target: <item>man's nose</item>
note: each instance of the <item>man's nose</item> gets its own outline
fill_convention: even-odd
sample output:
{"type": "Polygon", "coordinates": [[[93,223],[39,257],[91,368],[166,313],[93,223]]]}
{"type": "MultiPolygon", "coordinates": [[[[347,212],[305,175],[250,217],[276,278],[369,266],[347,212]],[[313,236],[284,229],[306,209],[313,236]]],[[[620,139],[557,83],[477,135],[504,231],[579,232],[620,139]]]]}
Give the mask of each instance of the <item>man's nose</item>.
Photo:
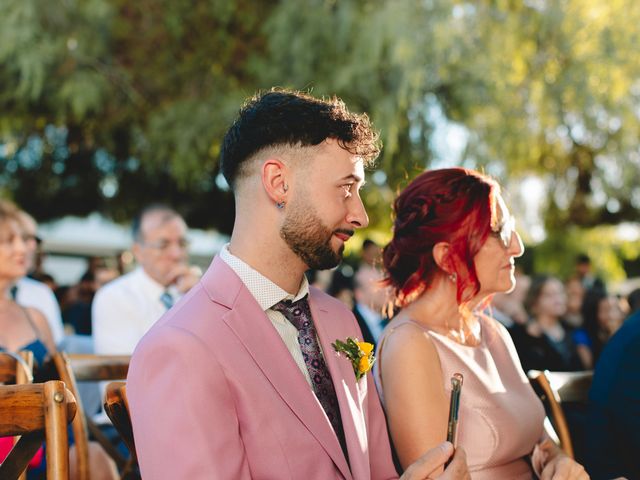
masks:
{"type": "Polygon", "coordinates": [[[358,194],[351,199],[351,200],[347,217],[347,222],[356,228],[362,228],[366,227],[369,223],[369,218],[361,198],[358,194]]]}

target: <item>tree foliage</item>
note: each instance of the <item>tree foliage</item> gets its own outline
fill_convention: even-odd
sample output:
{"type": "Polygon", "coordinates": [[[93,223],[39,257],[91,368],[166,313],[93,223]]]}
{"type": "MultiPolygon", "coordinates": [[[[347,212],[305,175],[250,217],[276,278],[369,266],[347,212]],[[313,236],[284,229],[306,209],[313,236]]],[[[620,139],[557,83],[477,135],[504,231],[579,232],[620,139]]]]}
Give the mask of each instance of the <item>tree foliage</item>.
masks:
{"type": "Polygon", "coordinates": [[[0,0],[0,163],[0,185],[41,219],[98,209],[122,220],[147,201],[162,199],[178,205],[192,224],[230,230],[233,213],[231,197],[216,181],[220,139],[244,98],[258,90],[276,85],[309,90],[318,95],[339,95],[355,110],[368,112],[381,132],[385,147],[372,186],[364,193],[375,224],[389,226],[389,204],[396,190],[432,161],[434,121],[429,108],[439,104],[448,119],[464,126],[467,134],[462,164],[489,168],[504,179],[535,172],[546,177],[552,192],[546,210],[547,229],[553,234],[569,223],[582,227],[637,218],[640,205],[638,132],[640,128],[640,63],[637,52],[640,12],[631,0],[483,0],[472,2],[443,0],[375,2],[368,0],[247,1],[125,0],[0,0]]]}

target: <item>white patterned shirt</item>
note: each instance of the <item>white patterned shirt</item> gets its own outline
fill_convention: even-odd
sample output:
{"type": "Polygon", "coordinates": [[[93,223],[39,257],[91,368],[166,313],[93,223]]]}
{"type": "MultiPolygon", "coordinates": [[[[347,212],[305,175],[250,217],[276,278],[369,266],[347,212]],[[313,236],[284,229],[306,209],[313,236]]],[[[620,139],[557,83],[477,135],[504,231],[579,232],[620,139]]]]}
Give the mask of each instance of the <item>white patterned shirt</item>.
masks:
{"type": "Polygon", "coordinates": [[[226,243],[219,253],[220,257],[238,276],[266,314],[280,336],[310,386],[312,383],[298,341],[298,330],[279,312],[270,308],[283,300],[297,301],[309,293],[309,285],[305,275],[295,297],[281,288],[269,279],[254,269],[242,260],[231,253],[226,243]]]}

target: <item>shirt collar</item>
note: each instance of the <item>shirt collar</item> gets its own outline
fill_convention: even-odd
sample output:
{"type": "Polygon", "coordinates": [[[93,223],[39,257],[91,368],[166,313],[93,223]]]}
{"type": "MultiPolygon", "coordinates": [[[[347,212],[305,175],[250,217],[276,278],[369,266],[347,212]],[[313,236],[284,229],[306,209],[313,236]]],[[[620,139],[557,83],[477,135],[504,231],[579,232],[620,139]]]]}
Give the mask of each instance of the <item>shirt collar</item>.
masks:
{"type": "Polygon", "coordinates": [[[229,244],[225,244],[219,253],[220,257],[236,273],[263,310],[264,311],[269,309],[279,302],[286,299],[296,301],[306,296],[309,292],[309,286],[308,281],[304,275],[298,291],[295,296],[290,294],[253,268],[245,262],[231,253],[228,248],[229,244]]]}
{"type": "Polygon", "coordinates": [[[141,285],[143,290],[147,292],[149,298],[159,298],[166,291],[170,292],[170,293],[174,298],[176,293],[172,291],[172,287],[166,287],[156,281],[148,275],[142,266],[138,266],[133,273],[137,277],[137,281],[141,285]]]}

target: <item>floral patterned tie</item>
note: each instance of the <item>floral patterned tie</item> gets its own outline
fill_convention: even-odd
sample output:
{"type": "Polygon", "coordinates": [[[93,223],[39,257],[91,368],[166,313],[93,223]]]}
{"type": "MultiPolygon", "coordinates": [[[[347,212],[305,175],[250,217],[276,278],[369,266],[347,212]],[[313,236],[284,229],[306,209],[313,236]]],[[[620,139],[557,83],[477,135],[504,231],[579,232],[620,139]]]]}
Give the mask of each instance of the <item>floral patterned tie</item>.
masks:
{"type": "Polygon", "coordinates": [[[313,389],[318,400],[322,406],[337,436],[346,457],[347,454],[346,445],[339,407],[334,386],[319,345],[307,297],[306,296],[295,302],[283,300],[271,308],[281,313],[298,329],[298,340],[308,372],[312,382],[313,389]]]}

